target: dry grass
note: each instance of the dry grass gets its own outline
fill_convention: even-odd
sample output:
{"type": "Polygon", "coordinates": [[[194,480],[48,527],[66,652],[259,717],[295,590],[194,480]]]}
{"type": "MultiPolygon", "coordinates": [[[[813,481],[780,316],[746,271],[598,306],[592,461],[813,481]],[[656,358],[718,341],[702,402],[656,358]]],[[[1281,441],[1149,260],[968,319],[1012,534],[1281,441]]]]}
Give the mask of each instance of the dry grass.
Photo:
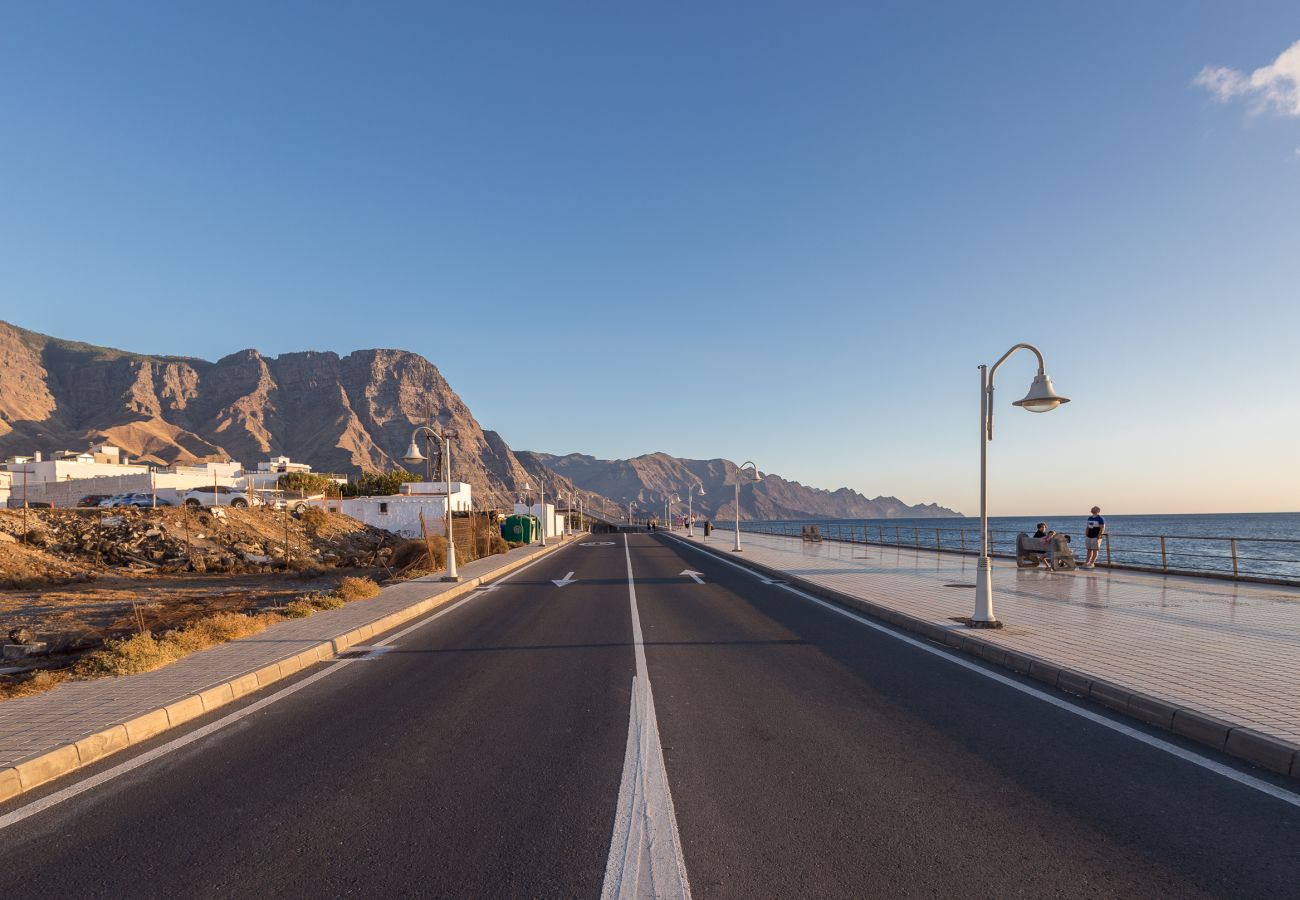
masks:
{"type": "Polygon", "coordinates": [[[251,614],[229,611],[208,615],[156,636],[144,629],[129,637],[107,641],[103,647],[84,656],[69,670],[53,671],[43,670],[0,684],[0,700],[38,693],[56,686],[72,677],[83,679],[137,674],[154,670],[196,652],[218,644],[256,634],[285,619],[306,617],[322,610],[342,608],[346,602],[373,597],[379,593],[379,586],[369,578],[349,576],[343,579],[338,588],[327,594],[311,593],[300,597],[278,610],[251,614]]]}
{"type": "Polygon", "coordinates": [[[166,631],[159,638],[146,631],[127,638],[107,641],[103,648],[86,655],[72,669],[77,678],[91,678],[109,675],[127,675],[151,671],[197,651],[222,643],[258,633],[284,618],[280,613],[270,612],[247,615],[235,612],[223,612],[197,619],[182,628],[166,631]]]}
{"type": "Polygon", "coordinates": [[[379,585],[370,578],[355,576],[348,576],[343,578],[341,582],[332,594],[337,598],[345,602],[375,597],[380,591],[379,585]]]}
{"type": "Polygon", "coordinates": [[[309,530],[313,534],[317,534],[330,521],[328,512],[320,507],[311,506],[304,510],[299,517],[304,527],[309,530]]]}
{"type": "Polygon", "coordinates": [[[14,699],[43,692],[59,685],[69,679],[71,673],[67,670],[38,670],[0,685],[0,700],[14,699]]]}

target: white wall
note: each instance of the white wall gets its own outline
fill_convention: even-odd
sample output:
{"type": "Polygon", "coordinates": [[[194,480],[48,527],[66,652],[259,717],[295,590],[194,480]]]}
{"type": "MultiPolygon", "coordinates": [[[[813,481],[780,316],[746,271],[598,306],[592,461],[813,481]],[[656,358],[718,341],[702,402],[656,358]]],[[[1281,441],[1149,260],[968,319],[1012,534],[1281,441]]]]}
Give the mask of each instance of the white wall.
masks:
{"type": "MultiPolygon", "coordinates": [[[[426,495],[445,496],[447,491],[447,486],[445,482],[415,482],[401,485],[399,489],[401,495],[426,496],[426,495]]],[[[451,486],[451,506],[453,511],[462,511],[467,512],[472,509],[472,487],[467,483],[452,481],[451,486]]]]}
{"type": "Polygon", "coordinates": [[[108,463],[80,462],[73,460],[47,460],[39,462],[31,462],[6,466],[13,476],[14,483],[21,484],[26,472],[26,480],[28,484],[96,478],[101,477],[146,473],[149,467],[144,465],[120,465],[108,463]]]}
{"type": "Polygon", "coordinates": [[[558,536],[562,531],[563,523],[563,516],[556,513],[556,509],[553,504],[547,503],[544,510],[540,504],[534,504],[530,506],[520,503],[516,503],[513,510],[517,514],[536,516],[542,524],[543,532],[546,537],[558,536]]]}
{"type": "MultiPolygon", "coordinates": [[[[344,498],[341,502],[341,511],[345,514],[368,524],[411,538],[421,538],[420,513],[423,512],[425,525],[430,534],[445,534],[445,508],[444,497],[429,495],[399,496],[344,498]]],[[[331,506],[337,501],[331,501],[331,506]]]]}

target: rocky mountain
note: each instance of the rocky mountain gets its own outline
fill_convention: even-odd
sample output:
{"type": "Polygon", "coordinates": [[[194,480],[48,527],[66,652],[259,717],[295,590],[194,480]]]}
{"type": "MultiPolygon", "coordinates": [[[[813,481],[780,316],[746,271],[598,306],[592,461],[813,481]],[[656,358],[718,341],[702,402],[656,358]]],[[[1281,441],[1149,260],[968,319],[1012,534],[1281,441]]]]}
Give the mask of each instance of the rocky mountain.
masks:
{"type": "MultiPolygon", "coordinates": [[[[360,350],[342,357],[332,352],[299,352],[270,357],[248,348],[213,362],[195,358],[146,355],[57,339],[0,322],[0,456],[36,451],[81,450],[94,441],[109,441],[139,460],[166,465],[233,459],[250,466],[271,456],[286,455],[321,471],[343,473],[398,468],[414,427],[432,417],[458,432],[453,447],[454,477],[472,484],[477,498],[503,508],[535,489],[545,473],[548,499],[571,492],[596,509],[608,498],[623,507],[635,499],[642,511],[662,510],[664,496],[695,483],[707,491],[696,509],[709,517],[732,517],[736,465],[727,460],[681,460],[661,453],[614,461],[513,451],[497,433],[483,429],[434,365],[418,354],[388,349],[360,350]]],[[[741,515],[745,518],[860,518],[956,515],[938,506],[909,506],[890,496],[871,499],[851,490],[824,491],[768,474],[761,484],[741,487],[741,515]]]]}
{"type": "MultiPolygon", "coordinates": [[[[525,483],[536,481],[498,434],[483,429],[433,364],[417,354],[399,350],[363,350],[341,357],[333,352],[300,352],[267,358],[255,350],[243,350],[213,362],[193,358],[145,355],[57,339],[0,322],[0,455],[85,448],[92,441],[107,440],[144,461],[167,465],[234,458],[250,466],[271,456],[286,455],[326,472],[386,470],[399,466],[413,428],[431,414],[459,432],[452,451],[456,478],[469,482],[485,501],[505,505],[517,498],[525,483]]],[[[548,493],[570,487],[565,480],[547,486],[548,493]]]]}
{"type": "MultiPolygon", "coordinates": [[[[684,499],[689,484],[704,488],[704,495],[694,494],[693,508],[697,515],[725,520],[735,518],[735,490],[737,465],[727,459],[685,460],[658,452],[626,460],[602,460],[579,454],[560,456],[519,450],[517,456],[532,466],[547,468],[571,480],[580,488],[608,498],[624,509],[634,500],[639,510],[662,515],[665,497],[673,493],[684,499]]],[[[741,480],[740,519],[819,519],[951,517],[961,514],[935,504],[909,505],[894,497],[882,496],[872,499],[845,487],[832,491],[809,487],[770,473],[763,473],[763,480],[755,485],[747,476],[741,480]]]]}

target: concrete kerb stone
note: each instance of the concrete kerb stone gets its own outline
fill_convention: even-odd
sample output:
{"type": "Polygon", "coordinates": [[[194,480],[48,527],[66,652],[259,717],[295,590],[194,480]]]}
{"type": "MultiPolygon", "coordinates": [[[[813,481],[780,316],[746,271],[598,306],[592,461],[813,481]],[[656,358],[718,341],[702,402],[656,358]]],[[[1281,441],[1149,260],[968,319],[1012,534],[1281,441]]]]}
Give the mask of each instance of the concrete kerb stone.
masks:
{"type": "Polygon", "coordinates": [[[813,583],[748,558],[735,559],[671,534],[672,539],[693,546],[719,558],[734,562],[773,579],[782,580],[806,592],[930,640],[975,655],[1000,666],[1079,695],[1124,714],[1277,773],[1300,779],[1300,747],[1264,734],[1214,718],[1203,713],[1066,669],[1034,655],[1006,649],[977,636],[958,633],[932,622],[813,583]]]}
{"type": "Polygon", "coordinates": [[[201,697],[195,693],[164,707],[167,714],[168,722],[170,727],[175,727],[203,715],[205,711],[201,697]]]}
{"type": "Polygon", "coordinates": [[[129,744],[133,745],[149,739],[170,727],[168,716],[165,708],[158,708],[133,718],[122,724],[127,732],[129,744]]]}
{"type": "Polygon", "coordinates": [[[1231,724],[1212,716],[1194,710],[1179,708],[1175,714],[1173,722],[1173,731],[1179,735],[1220,750],[1225,748],[1229,734],[1234,729],[1231,724]]]}
{"type": "Polygon", "coordinates": [[[1291,774],[1297,749],[1287,743],[1245,727],[1232,728],[1227,738],[1226,747],[1227,752],[1263,767],[1282,774],[1291,774]]]}
{"type": "Polygon", "coordinates": [[[27,791],[46,783],[61,775],[70,767],[75,768],[81,764],[76,744],[67,744],[37,758],[20,763],[16,767],[22,790],[27,791]]]}
{"type": "Polygon", "coordinates": [[[72,743],[65,744],[15,766],[0,770],[0,803],[128,747],[138,744],[174,727],[284,678],[317,661],[330,658],[363,641],[469,593],[489,579],[495,579],[570,545],[565,542],[508,562],[485,575],[469,579],[442,593],[416,602],[405,608],[352,631],[276,662],[154,709],[72,743]]]}
{"type": "Polygon", "coordinates": [[[23,790],[20,778],[16,769],[12,767],[0,770],[0,803],[20,794],[23,790]]]}
{"type": "MultiPolygon", "coordinates": [[[[1131,694],[1129,690],[1102,680],[1092,680],[1088,695],[1089,699],[1115,711],[1123,713],[1127,711],[1131,694]]],[[[1222,743],[1218,746],[1221,750],[1222,743]]]]}
{"type": "Polygon", "coordinates": [[[75,745],[78,752],[79,762],[83,766],[109,755],[129,745],[129,739],[125,727],[120,724],[77,741],[75,745]]]}

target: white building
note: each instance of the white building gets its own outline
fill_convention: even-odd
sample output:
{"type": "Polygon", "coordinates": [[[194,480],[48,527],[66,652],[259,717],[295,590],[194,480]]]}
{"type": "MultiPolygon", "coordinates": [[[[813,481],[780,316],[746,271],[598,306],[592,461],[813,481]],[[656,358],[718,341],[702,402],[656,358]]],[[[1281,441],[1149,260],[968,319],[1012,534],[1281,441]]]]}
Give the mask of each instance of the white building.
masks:
{"type": "MultiPolygon", "coordinates": [[[[447,493],[447,482],[411,482],[400,485],[399,492],[401,496],[430,496],[445,497],[447,493]]],[[[456,482],[451,482],[451,507],[454,512],[469,512],[472,508],[472,488],[468,483],[456,482]]]]}
{"type": "Polygon", "coordinates": [[[521,503],[515,503],[513,513],[521,515],[531,515],[537,518],[541,523],[544,536],[549,537],[560,535],[563,530],[563,515],[557,514],[555,505],[548,503],[544,507],[539,504],[528,505],[521,503]]]}
{"type": "Polygon", "coordinates": [[[217,484],[235,487],[242,486],[242,466],[236,462],[211,462],[190,466],[157,467],[130,462],[119,447],[101,442],[83,452],[58,451],[48,460],[39,452],[29,456],[10,457],[2,466],[11,486],[7,503],[20,506],[25,502],[51,504],[58,507],[76,506],[82,498],[98,495],[107,496],[129,492],[155,494],[164,503],[176,503],[181,493],[196,487],[217,484]]]}
{"type": "MultiPolygon", "coordinates": [[[[257,463],[257,470],[243,473],[249,487],[259,490],[276,489],[281,475],[292,473],[312,473],[312,465],[293,461],[288,456],[278,456],[266,461],[257,463]]],[[[347,484],[347,478],[335,475],[328,475],[335,484],[347,484]]]]}
{"type": "Polygon", "coordinates": [[[24,483],[31,485],[128,474],[145,474],[150,470],[147,465],[130,464],[120,448],[106,443],[100,443],[83,452],[69,451],[58,451],[47,461],[39,451],[31,456],[12,456],[4,462],[4,469],[13,474],[13,483],[17,487],[24,483]]]}
{"type": "MultiPolygon", "coordinates": [[[[446,496],[444,483],[421,483],[402,484],[403,493],[396,495],[349,498],[329,501],[328,506],[363,522],[409,538],[421,538],[420,517],[423,513],[425,526],[430,534],[445,535],[446,496]]],[[[453,511],[469,511],[472,505],[471,488],[468,483],[452,482],[451,507],[453,511]]]]}
{"type": "Polygon", "coordinates": [[[12,474],[7,471],[0,470],[0,506],[4,506],[8,503],[11,492],[11,482],[12,474]]]}

